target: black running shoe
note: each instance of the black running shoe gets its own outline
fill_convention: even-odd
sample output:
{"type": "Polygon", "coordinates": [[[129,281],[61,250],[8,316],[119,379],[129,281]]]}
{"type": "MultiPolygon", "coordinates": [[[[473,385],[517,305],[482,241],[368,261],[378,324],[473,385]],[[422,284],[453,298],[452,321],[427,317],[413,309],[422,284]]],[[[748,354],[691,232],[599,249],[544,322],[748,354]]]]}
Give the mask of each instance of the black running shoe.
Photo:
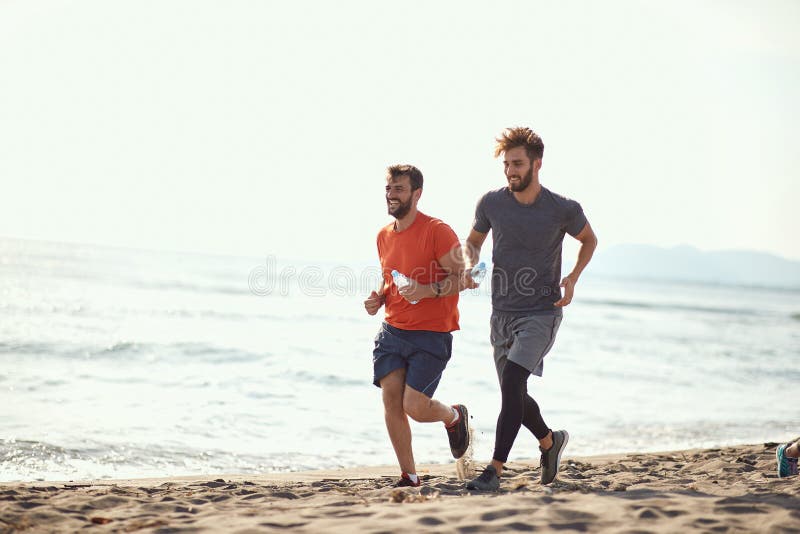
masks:
{"type": "Polygon", "coordinates": [[[421,484],[421,480],[418,476],[416,484],[412,481],[407,473],[403,472],[399,481],[395,485],[394,487],[419,487],[421,484]]]}
{"type": "Polygon", "coordinates": [[[558,473],[560,460],[562,453],[568,442],[569,438],[568,432],[564,430],[552,431],[553,444],[551,448],[545,451],[540,448],[541,454],[540,464],[541,470],[541,484],[545,485],[551,483],[556,477],[558,473]]]}
{"type": "Polygon", "coordinates": [[[446,427],[448,434],[449,441],[452,454],[455,459],[461,458],[465,453],[469,445],[468,418],[468,413],[467,408],[463,405],[454,405],[453,407],[458,411],[459,415],[458,421],[452,425],[446,427]]]}
{"type": "Polygon", "coordinates": [[[488,465],[478,477],[466,483],[466,488],[471,490],[488,491],[498,491],[499,489],[500,481],[495,468],[492,465],[488,465]]]}

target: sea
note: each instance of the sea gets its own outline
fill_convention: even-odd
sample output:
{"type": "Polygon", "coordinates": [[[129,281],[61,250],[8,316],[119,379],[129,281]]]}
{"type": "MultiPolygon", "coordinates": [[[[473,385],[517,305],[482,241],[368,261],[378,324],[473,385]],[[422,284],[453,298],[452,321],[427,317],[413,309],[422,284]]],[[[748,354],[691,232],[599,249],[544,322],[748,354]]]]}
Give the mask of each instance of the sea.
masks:
{"type": "MultiPolygon", "coordinates": [[[[373,341],[383,318],[366,314],[362,302],[380,278],[377,262],[336,263],[275,257],[251,258],[141,250],[0,238],[0,481],[58,481],[224,474],[253,474],[396,464],[384,424],[380,390],[371,384],[373,341]]],[[[567,455],[660,451],[789,440],[800,432],[800,290],[593,277],[590,265],[569,305],[553,350],[545,359],[543,378],[531,377],[528,390],[538,400],[549,426],[570,431],[567,455]]],[[[461,293],[461,330],[454,333],[454,353],[435,396],[445,403],[466,403],[472,416],[475,460],[491,458],[500,397],[489,338],[490,299],[488,286],[461,293]]],[[[412,423],[414,455],[419,463],[453,463],[443,425],[412,423]]],[[[536,440],[523,428],[512,451],[510,461],[537,458],[536,440]]]]}

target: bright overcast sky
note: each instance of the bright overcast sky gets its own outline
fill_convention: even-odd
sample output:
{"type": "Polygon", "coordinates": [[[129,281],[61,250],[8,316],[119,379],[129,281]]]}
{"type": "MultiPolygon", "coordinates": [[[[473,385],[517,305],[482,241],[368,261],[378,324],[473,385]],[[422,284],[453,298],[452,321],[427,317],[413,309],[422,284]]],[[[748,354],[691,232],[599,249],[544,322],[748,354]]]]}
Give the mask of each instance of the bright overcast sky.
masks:
{"type": "Polygon", "coordinates": [[[417,164],[427,178],[420,209],[449,223],[463,239],[468,233],[476,200],[484,191],[504,185],[500,162],[492,158],[493,138],[506,125],[528,125],[540,133],[546,146],[541,181],[549,188],[581,202],[604,247],[618,243],[689,244],[705,249],[758,249],[800,259],[795,213],[800,165],[800,1],[377,2],[160,1],[66,1],[0,0],[0,236],[83,242],[137,247],[345,261],[374,258],[374,234],[388,219],[383,198],[384,168],[395,161],[417,164]]]}

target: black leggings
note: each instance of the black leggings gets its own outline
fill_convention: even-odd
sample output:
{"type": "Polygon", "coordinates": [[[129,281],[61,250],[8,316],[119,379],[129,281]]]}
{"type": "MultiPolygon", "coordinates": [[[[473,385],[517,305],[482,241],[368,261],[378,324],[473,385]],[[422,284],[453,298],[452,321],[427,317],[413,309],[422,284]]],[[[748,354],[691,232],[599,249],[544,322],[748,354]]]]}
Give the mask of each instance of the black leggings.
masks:
{"type": "Polygon", "coordinates": [[[532,432],[537,439],[543,439],[551,431],[542,418],[538,404],[527,392],[527,382],[530,372],[523,367],[511,361],[507,361],[503,369],[500,380],[502,399],[501,411],[497,422],[495,447],[493,458],[503,463],[507,461],[510,450],[521,426],[523,425],[532,432]]]}

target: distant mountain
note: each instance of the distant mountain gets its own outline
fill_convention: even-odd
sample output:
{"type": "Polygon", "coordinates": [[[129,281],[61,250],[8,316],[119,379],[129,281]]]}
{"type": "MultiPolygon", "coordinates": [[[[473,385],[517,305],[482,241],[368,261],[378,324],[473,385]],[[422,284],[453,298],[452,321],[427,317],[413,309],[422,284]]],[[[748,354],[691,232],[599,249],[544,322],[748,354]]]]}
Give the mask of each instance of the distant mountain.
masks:
{"type": "Polygon", "coordinates": [[[616,245],[596,254],[586,274],[601,276],[670,280],[770,287],[800,288],[800,262],[790,260],[766,253],[751,251],[701,251],[691,246],[683,245],[671,248],[663,248],[646,245],[616,245]]]}

